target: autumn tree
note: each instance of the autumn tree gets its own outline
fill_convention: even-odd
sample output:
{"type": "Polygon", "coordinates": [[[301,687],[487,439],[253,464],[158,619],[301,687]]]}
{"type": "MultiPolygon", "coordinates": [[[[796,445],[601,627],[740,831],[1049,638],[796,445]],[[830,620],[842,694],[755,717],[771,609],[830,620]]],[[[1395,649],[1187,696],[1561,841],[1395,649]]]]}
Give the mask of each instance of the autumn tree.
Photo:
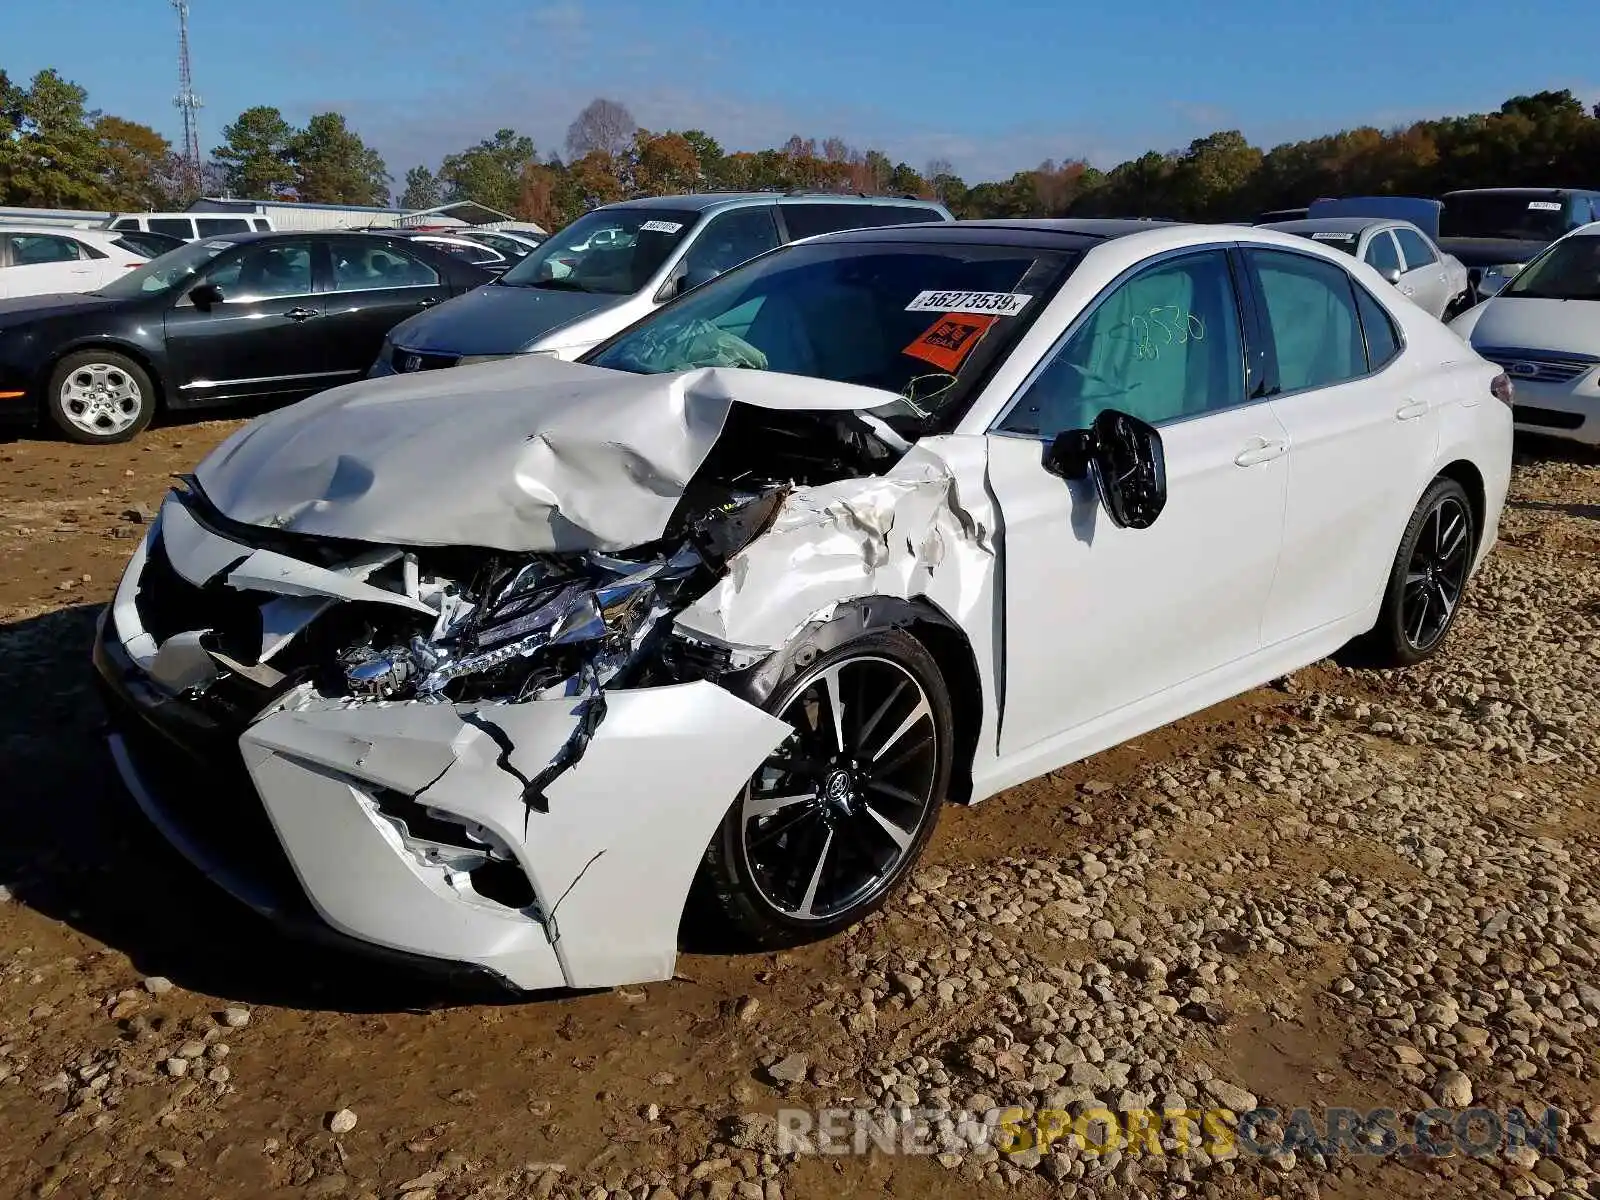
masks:
{"type": "Polygon", "coordinates": [[[439,181],[427,166],[419,165],[409,169],[405,175],[404,188],[399,201],[400,207],[413,210],[433,208],[441,204],[441,194],[439,181]]]}
{"type": "Polygon", "coordinates": [[[92,124],[100,115],[86,110],[87,93],[82,87],[61,77],[53,68],[38,72],[24,90],[0,75],[0,164],[0,198],[12,205],[95,209],[106,202],[103,174],[106,162],[92,124]]]}
{"type": "Polygon", "coordinates": [[[103,165],[102,191],[104,204],[110,209],[128,211],[149,211],[175,208],[196,197],[182,195],[179,164],[169,141],[150,127],[110,115],[101,115],[93,126],[103,165]]]}
{"type": "Polygon", "coordinates": [[[391,176],[380,154],[349,128],[343,115],[330,112],[313,115],[306,128],[291,137],[287,150],[294,167],[296,195],[300,201],[357,205],[384,205],[389,201],[391,176]]]}
{"type": "Polygon", "coordinates": [[[570,179],[584,210],[620,200],[626,195],[619,175],[619,165],[616,157],[599,150],[592,150],[569,166],[570,179]]]}
{"type": "Polygon", "coordinates": [[[694,129],[681,131],[680,135],[694,152],[699,166],[698,186],[705,187],[722,186],[722,164],[725,156],[723,148],[717,140],[702,130],[694,129]]]}
{"type": "Polygon", "coordinates": [[[632,147],[637,124],[628,109],[619,102],[604,98],[596,98],[587,105],[569,127],[566,136],[566,148],[570,159],[579,161],[595,151],[617,158],[626,155],[632,147]]]}
{"type": "Polygon", "coordinates": [[[290,150],[297,133],[275,106],[257,106],[244,110],[234,122],[223,128],[224,144],[212,150],[213,158],[223,167],[225,187],[229,195],[242,198],[264,200],[287,197],[297,180],[290,150]]]}
{"type": "Polygon", "coordinates": [[[694,148],[684,135],[674,132],[657,134],[641,129],[636,131],[634,149],[634,188],[647,196],[687,192],[696,187],[700,178],[700,163],[694,148]]]}
{"type": "MultiPolygon", "coordinates": [[[[1239,130],[1217,132],[1195,140],[1171,168],[1170,201],[1182,216],[1199,219],[1224,220],[1239,215],[1228,211],[1244,193],[1263,161],[1263,153],[1248,142],[1239,130]]],[[[1163,212],[1137,215],[1169,215],[1163,212]]]]}
{"type": "Polygon", "coordinates": [[[471,200],[508,213],[517,204],[524,167],[537,162],[535,146],[532,139],[506,127],[474,146],[444,159],[439,172],[439,181],[445,189],[447,201],[471,200]]]}
{"type": "Polygon", "coordinates": [[[568,223],[578,215],[579,202],[572,192],[569,173],[558,162],[550,163],[529,162],[523,169],[520,179],[518,197],[512,212],[519,219],[533,222],[548,230],[556,230],[568,223]]]}
{"type": "Polygon", "coordinates": [[[920,197],[925,196],[929,191],[927,183],[921,175],[907,163],[901,162],[894,167],[887,182],[886,190],[893,195],[920,197]]]}

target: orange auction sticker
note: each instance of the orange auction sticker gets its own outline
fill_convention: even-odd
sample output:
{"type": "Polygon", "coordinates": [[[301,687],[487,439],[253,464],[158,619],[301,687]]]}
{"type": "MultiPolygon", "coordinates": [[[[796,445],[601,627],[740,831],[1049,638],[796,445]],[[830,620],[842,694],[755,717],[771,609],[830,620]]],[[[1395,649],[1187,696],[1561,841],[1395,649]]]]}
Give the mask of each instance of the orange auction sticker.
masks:
{"type": "Polygon", "coordinates": [[[993,315],[963,314],[947,314],[942,316],[922,335],[903,350],[905,354],[925,360],[945,371],[955,373],[968,355],[982,340],[982,336],[999,318],[993,315]]]}

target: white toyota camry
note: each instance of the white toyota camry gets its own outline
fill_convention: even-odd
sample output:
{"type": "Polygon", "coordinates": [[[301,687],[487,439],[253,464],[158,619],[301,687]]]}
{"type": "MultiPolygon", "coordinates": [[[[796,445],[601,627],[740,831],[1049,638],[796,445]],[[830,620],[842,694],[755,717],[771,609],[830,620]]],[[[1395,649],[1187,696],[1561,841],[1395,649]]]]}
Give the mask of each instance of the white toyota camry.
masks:
{"type": "Polygon", "coordinates": [[[1512,421],[1508,380],[1364,264],[1285,233],[1135,222],[987,222],[883,228],[832,235],[772,252],[686,295],[574,363],[536,358],[356,383],[263,417],[228,439],[168,496],[102,621],[95,657],[113,717],[115,762],[137,803],[181,852],[246,903],[310,933],[432,964],[485,972],[521,990],[669,979],[687,899],[696,887],[756,946],[836,932],[882,903],[913,866],[945,801],[973,802],[1316,660],[1359,637],[1387,664],[1417,663],[1445,641],[1471,574],[1493,545],[1510,474],[1512,421]]]}

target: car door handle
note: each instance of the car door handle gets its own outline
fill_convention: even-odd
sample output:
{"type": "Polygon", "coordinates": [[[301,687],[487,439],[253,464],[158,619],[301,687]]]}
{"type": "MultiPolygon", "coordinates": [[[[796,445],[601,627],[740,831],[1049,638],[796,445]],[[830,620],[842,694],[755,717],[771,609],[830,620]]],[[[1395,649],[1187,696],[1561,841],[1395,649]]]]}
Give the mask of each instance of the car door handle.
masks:
{"type": "Polygon", "coordinates": [[[1426,401],[1409,400],[1397,409],[1395,414],[1398,419],[1403,421],[1416,419],[1426,415],[1429,411],[1429,406],[1426,401]]]}
{"type": "Polygon", "coordinates": [[[1243,467],[1253,466],[1276,459],[1286,452],[1287,444],[1284,440],[1255,437],[1249,443],[1235,458],[1236,465],[1243,467]]]}
{"type": "Polygon", "coordinates": [[[427,297],[418,301],[418,308],[428,308],[433,306],[439,302],[437,297],[427,297]]]}
{"type": "Polygon", "coordinates": [[[1413,286],[1401,285],[1399,289],[1403,295],[1413,296],[1415,290],[1413,286]]]}
{"type": "Polygon", "coordinates": [[[302,307],[297,307],[286,311],[283,315],[288,318],[297,322],[304,321],[319,315],[320,310],[302,307]]]}

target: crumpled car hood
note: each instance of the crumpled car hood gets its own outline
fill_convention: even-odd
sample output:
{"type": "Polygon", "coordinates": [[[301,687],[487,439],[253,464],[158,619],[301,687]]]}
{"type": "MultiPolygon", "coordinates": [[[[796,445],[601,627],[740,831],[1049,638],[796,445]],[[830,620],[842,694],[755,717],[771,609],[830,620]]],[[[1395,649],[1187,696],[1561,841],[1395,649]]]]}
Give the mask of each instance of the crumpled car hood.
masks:
{"type": "Polygon", "coordinates": [[[213,504],[231,520],[307,534],[403,545],[468,545],[514,552],[621,550],[661,538],[684,489],[719,437],[733,403],[800,411],[858,411],[881,407],[897,398],[877,389],[776,373],[717,367],[667,375],[639,375],[541,357],[357,382],[327,391],[258,419],[220,445],[195,470],[198,483],[213,504]]]}

